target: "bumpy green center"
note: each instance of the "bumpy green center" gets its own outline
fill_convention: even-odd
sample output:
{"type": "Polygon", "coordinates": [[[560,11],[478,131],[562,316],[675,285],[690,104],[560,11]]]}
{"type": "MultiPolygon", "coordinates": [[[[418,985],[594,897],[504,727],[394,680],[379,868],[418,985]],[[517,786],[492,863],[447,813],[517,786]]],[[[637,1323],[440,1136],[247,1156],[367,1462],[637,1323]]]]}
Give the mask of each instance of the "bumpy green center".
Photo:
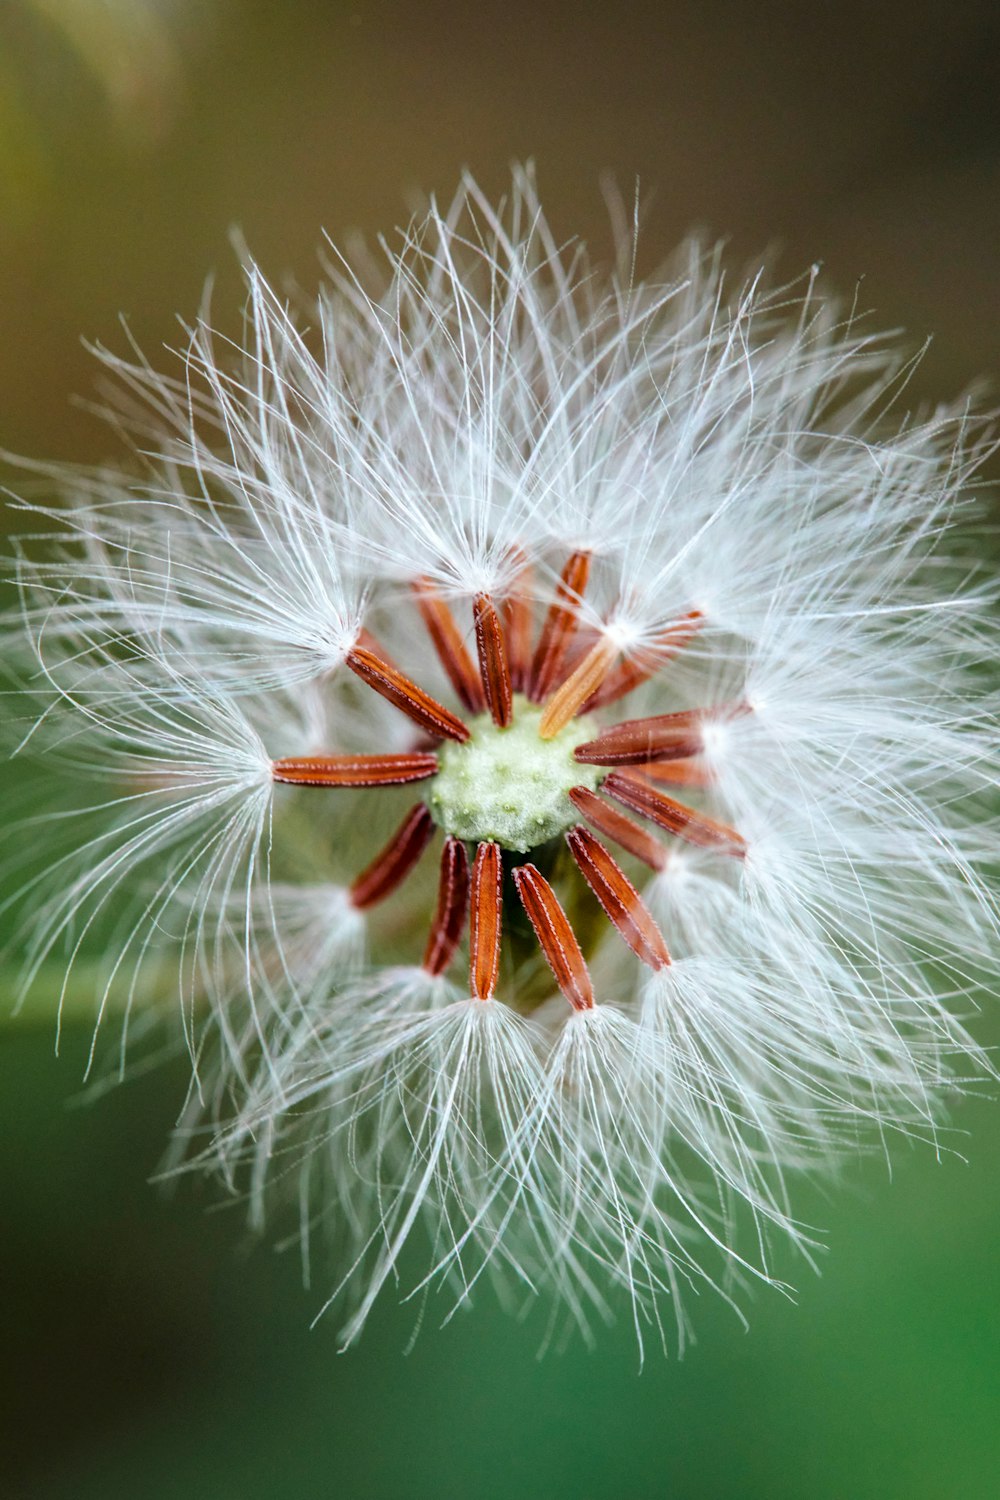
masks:
{"type": "Polygon", "coordinates": [[[464,744],[449,742],[439,750],[440,770],[429,786],[428,804],[436,822],[448,833],[468,842],[493,841],[510,850],[525,852],[568,829],[579,819],[567,793],[579,784],[595,791],[606,772],[599,767],[582,764],[573,759],[574,748],[597,735],[594,721],[578,717],[549,741],[538,735],[543,709],[515,694],[512,724],[500,730],[489,715],[476,716],[469,724],[471,738],[464,744]]]}

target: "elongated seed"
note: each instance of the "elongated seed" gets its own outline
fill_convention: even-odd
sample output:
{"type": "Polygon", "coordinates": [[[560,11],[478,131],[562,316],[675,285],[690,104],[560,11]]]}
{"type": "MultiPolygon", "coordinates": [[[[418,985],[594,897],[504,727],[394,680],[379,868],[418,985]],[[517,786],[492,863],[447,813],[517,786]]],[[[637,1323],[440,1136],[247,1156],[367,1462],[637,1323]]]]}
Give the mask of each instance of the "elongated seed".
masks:
{"type": "Polygon", "coordinates": [[[572,719],[613,665],[618,649],[608,638],[601,638],[592,647],[550,698],[539,724],[539,735],[544,741],[554,738],[572,719]]]}
{"type": "Polygon", "coordinates": [[[578,867],[608,917],[632,951],[650,968],[657,970],[668,966],[671,960],[663,935],[640,895],[603,844],[585,828],[579,825],[567,833],[566,839],[578,867]]]}
{"type": "Polygon", "coordinates": [[[332,787],[371,787],[410,783],[426,779],[438,773],[439,764],[435,754],[421,752],[380,755],[313,756],[298,758],[285,758],[273,762],[271,770],[273,781],[293,784],[332,787]]]}
{"type": "Polygon", "coordinates": [[[591,825],[654,870],[659,871],[666,867],[670,851],[659,839],[586,787],[580,786],[570,790],[569,796],[576,808],[591,825]]]}
{"type": "Polygon", "coordinates": [[[442,848],[437,904],[423,960],[423,968],[434,976],[444,972],[451,962],[462,935],[469,903],[469,862],[464,842],[450,835],[442,848]]]}
{"type": "Polygon", "coordinates": [[[531,601],[531,567],[518,549],[514,555],[520,564],[516,589],[504,600],[502,611],[512,689],[516,692],[526,692],[529,686],[531,671],[533,622],[534,614],[531,601]]]}
{"type": "Polygon", "coordinates": [[[473,998],[488,1000],[494,996],[498,975],[501,944],[502,896],[502,865],[500,848],[495,842],[483,842],[478,845],[472,873],[470,913],[470,987],[473,998]]]}
{"type": "Polygon", "coordinates": [[[499,615],[490,596],[486,594],[478,594],[474,601],[474,621],[482,689],[495,724],[501,728],[508,727],[512,717],[512,687],[507,657],[505,638],[499,615]]]}
{"type": "Polygon", "coordinates": [[[485,706],[481,681],[451,610],[430,580],[423,578],[414,583],[413,588],[418,607],[435,649],[454,689],[466,709],[474,713],[481,712],[485,706]]]}
{"type": "Polygon", "coordinates": [[[429,810],[422,802],[413,807],[391,838],[367,868],[355,879],[350,888],[350,898],[355,908],[364,909],[383,900],[402,883],[419,860],[433,834],[434,826],[429,810]]]}
{"type": "Polygon", "coordinates": [[[555,598],[546,615],[537,647],[533,658],[528,693],[533,702],[542,702],[549,696],[558,681],[565,653],[576,628],[579,603],[582,599],[589,577],[592,556],[586,551],[577,551],[570,556],[562,571],[555,598]]]}
{"type": "Polygon", "coordinates": [[[605,766],[641,764],[647,762],[686,758],[700,753],[703,747],[702,724],[706,716],[706,710],[689,710],[679,712],[624,721],[604,729],[596,739],[579,745],[574,753],[577,761],[605,766]]]}
{"type": "Polygon", "coordinates": [[[585,1010],[594,1006],[594,994],[590,975],[580,947],[568,918],[551,887],[534,865],[527,864],[514,869],[513,876],[520,900],[535,932],[545,957],[564,996],[576,1010],[585,1010]]]}
{"type": "Polygon", "coordinates": [[[746,850],[745,841],[737,831],[661,793],[635,771],[612,771],[603,781],[602,790],[626,806],[679,837],[694,844],[736,857],[744,857],[746,850]]]}
{"type": "Polygon", "coordinates": [[[378,693],[401,710],[430,734],[463,742],[469,739],[469,729],[459,718],[421,689],[400,671],[369,650],[356,646],[345,657],[346,665],[378,693]]]}

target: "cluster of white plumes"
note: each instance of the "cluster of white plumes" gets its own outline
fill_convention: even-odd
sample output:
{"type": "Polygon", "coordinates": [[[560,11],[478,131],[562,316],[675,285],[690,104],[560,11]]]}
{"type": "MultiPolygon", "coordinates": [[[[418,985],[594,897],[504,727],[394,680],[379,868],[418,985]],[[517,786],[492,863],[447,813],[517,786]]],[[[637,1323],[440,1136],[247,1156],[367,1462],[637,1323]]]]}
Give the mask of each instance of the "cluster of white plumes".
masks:
{"type": "MultiPolygon", "coordinates": [[[[58,476],[71,501],[46,511],[69,536],[61,548],[24,541],[19,612],[33,648],[24,684],[42,703],[18,753],[46,752],[48,809],[19,841],[19,931],[28,933],[27,984],[98,952],[100,1017],[158,1015],[167,988],[195,1067],[180,1136],[196,1162],[218,1166],[258,1222],[281,1197],[296,1201],[304,1245],[318,1223],[334,1231],[334,1288],[351,1341],[386,1281],[409,1273],[406,1292],[445,1290],[445,1313],[465,1302],[484,1271],[515,1297],[549,1292],[580,1326],[617,1308],[624,1287],[640,1333],[667,1309],[684,1339],[683,1286],[705,1276],[727,1294],[746,1276],[776,1279],[772,1246],[809,1243],[785,1195],[790,1172],[827,1164],[890,1128],[933,1137],[947,1090],[987,1067],[961,1024],[995,965],[999,923],[986,865],[996,845],[995,591],[968,542],[978,507],[970,485],[987,443],[962,410],[906,414],[907,363],[819,297],[812,276],[799,288],[729,287],[715,254],[687,246],[654,283],[634,279],[627,244],[617,271],[595,271],[579,245],[554,240],[528,173],[517,172],[506,205],[494,209],[471,180],[378,255],[328,265],[328,283],[309,308],[291,311],[250,263],[242,345],[195,325],[175,377],[104,354],[123,391],[117,418],[135,448],[129,471],[58,476]],[[432,973],[420,957],[438,886],[429,862],[380,906],[359,907],[350,884],[405,807],[405,791],[276,786],[272,767],[281,757],[407,753],[419,741],[413,723],[344,666],[359,639],[374,638],[409,677],[450,707],[456,700],[412,601],[419,580],[471,641],[474,599],[529,598],[541,623],[569,555],[591,560],[587,594],[571,598],[582,640],[609,642],[621,663],[653,655],[678,621],[698,615],[692,639],[600,722],[705,708],[693,802],[740,833],[743,859],[673,837],[658,871],[627,867],[674,960],[651,967],[589,909],[574,918],[597,1003],[568,1005],[523,930],[504,951],[495,991],[472,995],[460,964],[432,973]],[[429,1246],[429,1263],[401,1253],[411,1239],[429,1246]]],[[[567,905],[576,873],[545,848],[536,860],[567,905]]]]}

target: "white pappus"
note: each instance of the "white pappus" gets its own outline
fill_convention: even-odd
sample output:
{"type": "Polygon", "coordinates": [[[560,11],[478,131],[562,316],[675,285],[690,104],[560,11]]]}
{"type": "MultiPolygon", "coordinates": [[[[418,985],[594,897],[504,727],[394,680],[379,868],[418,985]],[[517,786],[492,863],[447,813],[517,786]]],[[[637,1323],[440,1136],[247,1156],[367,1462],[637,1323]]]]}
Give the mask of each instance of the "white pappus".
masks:
{"type": "Polygon", "coordinates": [[[50,767],[12,897],[32,985],[97,952],[99,1026],[113,1008],[142,1011],[177,954],[182,1038],[194,1068],[170,1169],[216,1169],[260,1225],[290,1201],[308,1266],[314,1228],[332,1233],[334,1295],[350,1343],[387,1280],[464,1307],[483,1275],[514,1302],[542,1293],[584,1331],[626,1299],[639,1335],[687,1337],[684,1285],[706,1278],[731,1299],[747,1276],[777,1281],[776,1246],[811,1244],[791,1205],[792,1180],[896,1129],[934,1138],[949,1090],[991,1071],[964,1024],[996,968],[996,582],[976,559],[977,472],[991,440],[964,408],[905,414],[908,362],[805,282],[769,290],[762,274],[733,292],[716,253],[687,245],[654,282],[635,279],[630,235],[610,272],[552,235],[529,171],[519,170],[499,208],[469,179],[377,255],[332,258],[315,302],[293,311],[248,261],[245,338],[231,343],[197,322],[174,376],[102,352],[123,393],[115,421],[136,446],[131,470],[54,474],[65,498],[42,511],[47,537],[25,537],[17,556],[23,692],[39,702],[15,748],[50,767]],[[403,1249],[422,1238],[430,1266],[403,1249]]]}

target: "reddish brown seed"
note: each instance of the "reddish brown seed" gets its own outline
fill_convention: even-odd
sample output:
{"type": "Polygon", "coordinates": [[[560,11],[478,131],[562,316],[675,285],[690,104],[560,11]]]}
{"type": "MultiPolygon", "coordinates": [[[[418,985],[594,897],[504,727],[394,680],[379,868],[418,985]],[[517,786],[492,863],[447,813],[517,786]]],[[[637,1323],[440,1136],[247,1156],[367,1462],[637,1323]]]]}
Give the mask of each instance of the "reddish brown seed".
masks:
{"type": "Polygon", "coordinates": [[[591,979],[578,942],[566,914],[549,884],[533,865],[527,864],[514,869],[513,875],[518,894],[547,961],[564,996],[576,1010],[587,1010],[594,1006],[594,995],[591,979]]]}
{"type": "Polygon", "coordinates": [[[402,883],[420,858],[433,834],[434,824],[427,807],[422,802],[411,809],[396,832],[368,867],[355,879],[350,888],[350,899],[356,908],[363,909],[380,902],[402,883]]]}
{"type": "Polygon", "coordinates": [[[579,745],[574,753],[578,761],[602,766],[635,765],[647,762],[687,758],[700,753],[703,747],[701,726],[706,716],[706,710],[691,710],[624,721],[606,729],[594,740],[579,745]]]}
{"type": "Polygon", "coordinates": [[[572,788],[568,796],[581,814],[594,827],[617,843],[628,852],[657,871],[664,869],[669,858],[669,850],[657,838],[586,787],[572,788]]]}
{"type": "Polygon", "coordinates": [[[666,967],[672,962],[662,933],[638,892],[627,878],[612,855],[590,831],[579,825],[567,833],[566,839],[578,867],[606,914],[626,943],[643,963],[656,970],[666,967]]]}
{"type": "Polygon", "coordinates": [[[498,613],[490,596],[486,594],[478,594],[474,601],[474,617],[479,667],[485,699],[495,723],[500,728],[508,727],[512,718],[512,688],[503,629],[498,613]]]}
{"type": "Polygon", "coordinates": [[[507,647],[508,663],[512,688],[516,692],[526,692],[530,681],[534,614],[531,599],[531,567],[518,549],[514,555],[519,565],[517,584],[514,591],[505,599],[501,610],[507,647]]]}
{"type": "Polygon", "coordinates": [[[437,653],[456,693],[466,708],[473,713],[481,712],[485,706],[480,679],[452,612],[430,580],[421,577],[413,586],[419,610],[437,653]]]}
{"type": "Polygon", "coordinates": [[[711,769],[699,758],[651,763],[642,768],[642,775],[649,780],[676,785],[701,788],[710,786],[714,779],[711,769]]]}
{"type": "Polygon", "coordinates": [[[657,672],[690,641],[700,628],[703,620],[701,611],[693,610],[666,629],[653,647],[639,651],[622,662],[585,703],[583,711],[589,712],[618,700],[657,672]]]}
{"type": "Polygon", "coordinates": [[[472,873],[470,916],[470,987],[473,998],[487,1000],[493,997],[498,977],[501,942],[502,900],[502,865],[500,847],[494,842],[485,842],[478,845],[472,873]]]}
{"type": "Polygon", "coordinates": [[[602,784],[602,789],[621,803],[674,834],[696,845],[737,857],[744,857],[746,850],[745,840],[736,830],[668,797],[649,784],[642,774],[626,770],[611,772],[602,784]]]}
{"type": "Polygon", "coordinates": [[[423,968],[432,975],[440,975],[448,968],[461,938],[469,902],[469,868],[467,852],[461,840],[449,835],[442,850],[437,905],[423,961],[423,968]]]}
{"type": "Polygon", "coordinates": [[[571,555],[562,571],[555,598],[546,615],[539,641],[533,658],[528,693],[533,702],[540,702],[548,698],[559,679],[565,653],[576,628],[578,607],[589,579],[591,556],[588,551],[577,551],[571,555]]]}
{"type": "Polygon", "coordinates": [[[469,739],[469,730],[461,720],[411,681],[404,674],[371,651],[356,645],[345,657],[346,665],[378,693],[405,713],[422,728],[431,734],[464,742],[469,739]]]}
{"type": "Polygon", "coordinates": [[[334,787],[373,787],[409,783],[426,779],[436,774],[439,768],[437,757],[432,753],[414,752],[401,754],[324,756],[280,759],[272,763],[272,777],[275,781],[303,785],[334,787]]]}

